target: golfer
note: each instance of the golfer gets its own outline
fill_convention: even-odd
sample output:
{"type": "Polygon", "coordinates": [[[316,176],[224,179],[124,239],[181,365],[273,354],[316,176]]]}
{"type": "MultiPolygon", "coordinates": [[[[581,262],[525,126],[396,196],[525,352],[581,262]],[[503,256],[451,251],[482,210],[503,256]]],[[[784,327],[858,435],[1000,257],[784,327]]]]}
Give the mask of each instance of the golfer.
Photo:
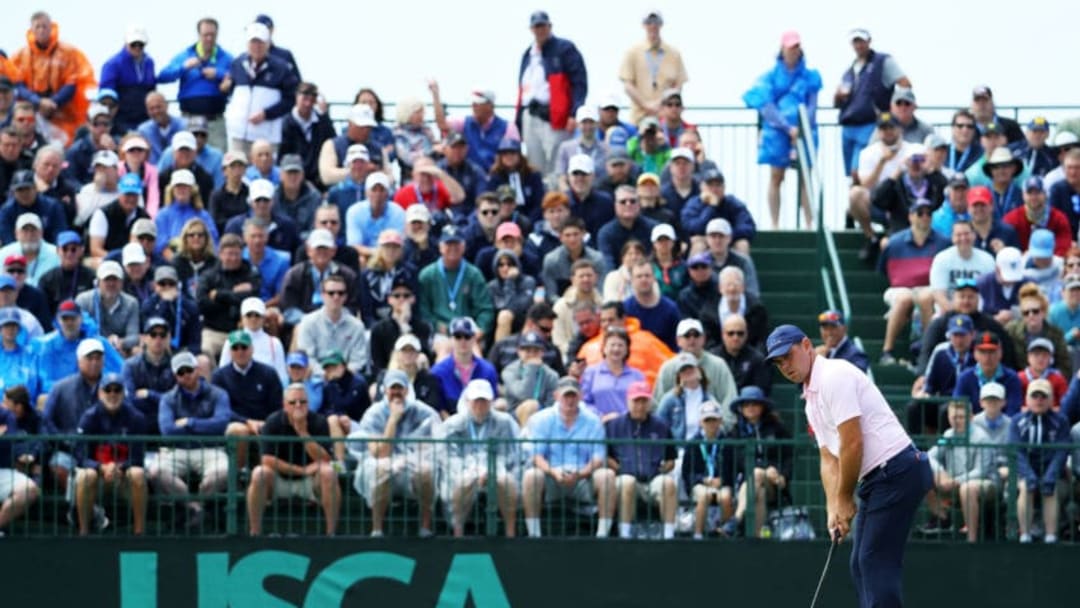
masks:
{"type": "Polygon", "coordinates": [[[932,486],[932,475],[927,455],[917,450],[882,395],[865,374],[846,360],[825,358],[816,354],[813,344],[800,329],[792,325],[783,325],[776,328],[767,339],[767,357],[790,382],[803,385],[806,416],[821,451],[821,477],[827,501],[828,527],[833,538],[839,540],[852,533],[851,573],[861,607],[891,608],[902,606],[902,566],[905,544],[918,506],[932,486]],[[857,518],[854,497],[857,490],[860,501],[857,518]]]}

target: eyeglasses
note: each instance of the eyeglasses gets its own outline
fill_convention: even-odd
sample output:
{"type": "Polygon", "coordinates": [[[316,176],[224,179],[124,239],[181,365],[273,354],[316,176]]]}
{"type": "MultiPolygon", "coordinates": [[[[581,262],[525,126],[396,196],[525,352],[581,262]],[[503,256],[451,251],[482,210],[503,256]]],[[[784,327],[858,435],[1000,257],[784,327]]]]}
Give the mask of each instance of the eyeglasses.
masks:
{"type": "Polygon", "coordinates": [[[148,149],[140,147],[129,147],[125,152],[125,154],[136,153],[144,153],[148,152],[148,149]]]}
{"type": "Polygon", "coordinates": [[[455,334],[452,336],[454,340],[468,340],[472,338],[472,336],[465,334],[455,334]]]}
{"type": "Polygon", "coordinates": [[[163,288],[172,288],[177,286],[178,284],[176,281],[168,280],[157,281],[157,285],[163,288]]]}
{"type": "Polygon", "coordinates": [[[183,377],[194,372],[194,368],[190,367],[182,367],[175,372],[176,377],[183,377]]]}
{"type": "Polygon", "coordinates": [[[500,210],[496,209],[486,209],[488,210],[483,210],[478,212],[480,215],[485,216],[494,216],[498,214],[500,210]]]}
{"type": "Polygon", "coordinates": [[[152,235],[148,235],[144,234],[145,235],[138,235],[137,238],[140,241],[149,241],[151,242],[156,241],[156,237],[152,235]]]}
{"type": "Polygon", "coordinates": [[[932,215],[932,211],[928,208],[920,208],[914,212],[917,217],[928,217],[932,215]]]}
{"type": "Polygon", "coordinates": [[[339,225],[339,221],[335,219],[326,219],[321,221],[320,220],[319,225],[339,225]]]}
{"type": "Polygon", "coordinates": [[[683,334],[683,337],[692,339],[696,339],[702,337],[702,335],[699,331],[691,330],[693,331],[688,331],[683,334]]]}
{"type": "Polygon", "coordinates": [[[389,297],[393,299],[407,299],[412,297],[412,294],[409,292],[392,292],[389,297]]]}
{"type": "Polygon", "coordinates": [[[737,337],[741,337],[745,336],[747,332],[742,330],[729,330],[724,332],[726,336],[737,337]]]}
{"type": "Polygon", "coordinates": [[[904,100],[899,100],[895,102],[897,106],[910,106],[914,105],[914,104],[908,101],[904,100]]]}
{"type": "Polygon", "coordinates": [[[25,269],[19,268],[8,268],[7,267],[6,272],[11,275],[21,275],[25,274],[25,269]]]}
{"type": "Polygon", "coordinates": [[[199,138],[207,138],[209,133],[200,131],[195,131],[197,132],[193,132],[194,137],[199,138]]]}
{"type": "Polygon", "coordinates": [[[1043,311],[1040,309],[1025,309],[1027,310],[1022,310],[1022,315],[1026,317],[1029,316],[1035,315],[1040,313],[1043,311]]]}
{"type": "Polygon", "coordinates": [[[1030,397],[1038,399],[1045,399],[1049,398],[1049,395],[1045,393],[1041,392],[1034,392],[1029,394],[1029,398],[1030,397]]]}
{"type": "Polygon", "coordinates": [[[324,290],[324,294],[331,297],[338,297],[345,296],[347,292],[344,290],[324,290]]]}
{"type": "Polygon", "coordinates": [[[185,235],[185,237],[193,237],[206,238],[208,233],[204,232],[190,232],[185,235]]]}
{"type": "Polygon", "coordinates": [[[638,199],[634,198],[626,198],[622,199],[618,199],[616,203],[623,205],[634,205],[638,203],[638,199]]]}
{"type": "Polygon", "coordinates": [[[953,128],[962,129],[973,130],[976,128],[974,123],[953,123],[952,126],[953,128]]]}
{"type": "Polygon", "coordinates": [[[249,312],[244,315],[247,318],[251,318],[253,317],[260,318],[263,316],[257,312],[249,312]]]}
{"type": "Polygon", "coordinates": [[[156,331],[148,333],[148,337],[155,339],[163,339],[167,337],[167,332],[156,331]]]}
{"type": "Polygon", "coordinates": [[[107,394],[116,394],[125,392],[123,386],[115,385],[111,385],[103,388],[102,391],[107,394]]]}
{"type": "Polygon", "coordinates": [[[233,351],[241,350],[245,350],[249,348],[249,346],[245,344],[234,344],[229,348],[233,351]]]}
{"type": "Polygon", "coordinates": [[[307,405],[309,400],[305,399],[290,399],[292,400],[287,400],[286,403],[290,405],[307,405]]]}

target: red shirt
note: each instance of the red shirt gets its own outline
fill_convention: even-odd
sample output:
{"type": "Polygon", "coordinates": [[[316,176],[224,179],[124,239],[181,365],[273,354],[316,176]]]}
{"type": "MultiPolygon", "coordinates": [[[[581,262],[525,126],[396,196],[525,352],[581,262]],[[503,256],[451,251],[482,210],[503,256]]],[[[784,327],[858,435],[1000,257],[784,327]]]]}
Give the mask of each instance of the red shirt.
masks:
{"type": "Polygon", "coordinates": [[[445,210],[451,203],[451,194],[441,180],[434,180],[434,192],[429,192],[421,195],[419,188],[415,181],[400,188],[395,194],[393,200],[404,209],[423,200],[429,210],[445,210]]]}
{"type": "MultiPolygon", "coordinates": [[[[1068,389],[1068,382],[1060,371],[1054,370],[1046,375],[1045,379],[1049,381],[1053,390],[1053,402],[1052,407],[1054,411],[1059,411],[1061,403],[1068,389]]],[[[1027,387],[1034,377],[1028,369],[1017,372],[1021,384],[1022,394],[1027,395],[1027,387]]],[[[1026,404],[1023,409],[1026,410],[1026,404]]]]}
{"type": "MultiPolygon", "coordinates": [[[[1056,208],[1049,207],[1050,213],[1046,227],[1053,232],[1055,237],[1054,256],[1064,257],[1070,248],[1073,240],[1071,232],[1071,225],[1066,215],[1056,208]]],[[[1021,206],[1009,211],[1003,218],[1003,222],[1010,225],[1016,230],[1021,250],[1026,252],[1029,246],[1030,237],[1033,230],[1032,225],[1027,218],[1025,206],[1021,206]]]]}

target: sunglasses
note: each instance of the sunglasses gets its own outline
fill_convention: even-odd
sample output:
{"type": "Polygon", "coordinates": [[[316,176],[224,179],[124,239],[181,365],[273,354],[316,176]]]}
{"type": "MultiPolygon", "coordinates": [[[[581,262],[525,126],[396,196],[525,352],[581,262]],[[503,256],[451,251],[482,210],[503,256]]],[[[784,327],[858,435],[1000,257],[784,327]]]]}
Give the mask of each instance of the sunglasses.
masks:
{"type": "Polygon", "coordinates": [[[114,394],[123,393],[125,389],[121,386],[115,385],[111,385],[102,389],[104,393],[109,394],[114,394]]]}
{"type": "Polygon", "coordinates": [[[190,367],[182,367],[175,372],[176,377],[183,377],[194,372],[194,368],[190,367]]]}
{"type": "Polygon", "coordinates": [[[206,238],[208,233],[204,232],[190,232],[185,235],[185,237],[193,237],[206,238]]]}
{"type": "Polygon", "coordinates": [[[307,405],[309,400],[305,399],[290,399],[292,400],[287,400],[286,403],[290,405],[307,405]]]}
{"type": "Polygon", "coordinates": [[[676,101],[670,101],[663,104],[666,107],[681,107],[683,103],[676,101]]]}
{"type": "Polygon", "coordinates": [[[136,147],[129,147],[125,152],[125,154],[136,153],[144,153],[148,152],[148,148],[136,147]]]}
{"type": "Polygon", "coordinates": [[[1029,394],[1029,396],[1038,399],[1045,399],[1049,398],[1049,395],[1045,393],[1041,392],[1034,392],[1029,394]]]}
{"type": "Polygon", "coordinates": [[[61,251],[65,253],[77,253],[81,250],[81,246],[75,245],[65,246],[61,248],[61,251]]]}
{"type": "Polygon", "coordinates": [[[244,350],[250,348],[248,345],[244,344],[235,344],[230,347],[231,351],[244,350]]]}
{"type": "Polygon", "coordinates": [[[695,270],[708,269],[710,265],[706,264],[693,264],[689,265],[690,270],[695,270]]]}
{"type": "Polygon", "coordinates": [[[468,340],[472,338],[472,336],[464,334],[455,334],[452,336],[454,340],[468,340]]]}
{"type": "Polygon", "coordinates": [[[746,335],[747,331],[737,330],[730,330],[724,332],[726,336],[737,337],[742,337],[746,335]]]}
{"type": "Polygon", "coordinates": [[[132,42],[127,45],[131,48],[143,48],[145,47],[145,43],[141,42],[132,42]]]}
{"type": "Polygon", "coordinates": [[[111,127],[112,122],[106,121],[96,121],[92,123],[92,127],[99,128],[107,128],[111,127]]]}
{"type": "Polygon", "coordinates": [[[21,275],[25,274],[25,269],[19,268],[10,268],[6,269],[7,273],[11,275],[21,275]]]}
{"type": "Polygon", "coordinates": [[[683,334],[683,337],[693,339],[697,338],[702,337],[701,333],[695,330],[696,331],[688,331],[683,334]]]}
{"type": "Polygon", "coordinates": [[[1027,310],[1022,310],[1022,315],[1026,317],[1035,315],[1040,313],[1043,311],[1040,309],[1025,309],[1027,310]]]}
{"type": "Polygon", "coordinates": [[[1072,262],[1068,262],[1064,265],[1067,267],[1080,267],[1080,261],[1070,261],[1072,262]]]}
{"type": "Polygon", "coordinates": [[[251,318],[253,317],[260,318],[263,316],[257,312],[249,312],[244,315],[247,318],[251,318]]]}
{"type": "Polygon", "coordinates": [[[168,280],[157,281],[157,285],[164,288],[172,288],[177,286],[178,284],[176,281],[168,280]]]}
{"type": "Polygon", "coordinates": [[[137,238],[140,241],[149,241],[151,242],[156,241],[156,236],[143,234],[145,235],[138,235],[137,238]]]}
{"type": "Polygon", "coordinates": [[[955,123],[951,126],[954,128],[961,129],[973,130],[976,128],[974,123],[955,123]]]}
{"type": "Polygon", "coordinates": [[[543,333],[548,334],[552,333],[553,331],[553,325],[546,326],[540,325],[536,325],[537,330],[543,333]]]}
{"type": "Polygon", "coordinates": [[[165,332],[151,332],[147,335],[154,339],[162,339],[166,338],[168,334],[165,332]]]}
{"type": "Polygon", "coordinates": [[[623,205],[634,205],[638,203],[638,199],[634,198],[625,198],[617,200],[617,203],[623,205]]]}
{"type": "Polygon", "coordinates": [[[407,299],[412,297],[412,294],[409,292],[392,292],[389,297],[393,299],[407,299]]]}
{"type": "Polygon", "coordinates": [[[914,212],[917,217],[928,217],[932,215],[932,211],[927,208],[922,208],[914,212]]]}
{"type": "Polygon", "coordinates": [[[324,294],[331,297],[340,297],[346,295],[346,290],[324,290],[324,294]]]}
{"type": "Polygon", "coordinates": [[[489,209],[481,211],[478,213],[483,216],[494,216],[498,214],[500,210],[496,209],[489,209]]]}

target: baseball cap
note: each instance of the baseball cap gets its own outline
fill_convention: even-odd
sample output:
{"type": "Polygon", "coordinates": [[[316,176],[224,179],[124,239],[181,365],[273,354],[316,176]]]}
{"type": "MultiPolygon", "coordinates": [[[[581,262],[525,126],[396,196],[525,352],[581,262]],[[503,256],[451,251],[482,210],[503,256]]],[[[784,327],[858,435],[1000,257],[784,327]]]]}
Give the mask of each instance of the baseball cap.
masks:
{"type": "Polygon", "coordinates": [[[512,236],[520,239],[522,236],[521,228],[514,222],[504,222],[499,224],[496,230],[495,237],[496,243],[507,236],[512,236]]]}
{"type": "Polygon", "coordinates": [[[40,218],[37,214],[28,212],[29,213],[23,213],[18,216],[15,226],[16,230],[19,230],[28,225],[35,226],[38,230],[42,230],[42,224],[40,218]]]}
{"type": "Polygon", "coordinates": [[[307,246],[315,248],[325,247],[326,248],[336,248],[336,243],[335,238],[329,230],[321,228],[312,231],[308,236],[306,242],[307,246]]]}
{"type": "Polygon", "coordinates": [[[319,363],[321,367],[326,367],[332,365],[341,365],[345,363],[345,359],[344,356],[340,350],[334,349],[321,358],[319,363]]]}
{"type": "Polygon", "coordinates": [[[719,169],[714,167],[709,167],[711,168],[706,169],[702,176],[702,181],[706,183],[714,181],[724,182],[724,177],[722,173],[719,169]]]}
{"type": "Polygon", "coordinates": [[[141,194],[143,185],[141,179],[137,173],[128,173],[121,177],[118,184],[119,193],[124,194],[133,194],[137,195],[141,194]]]}
{"type": "Polygon", "coordinates": [[[729,221],[724,218],[715,218],[710,220],[706,226],[706,235],[711,234],[718,233],[730,236],[732,233],[732,228],[729,221]]]}
{"type": "Polygon", "coordinates": [[[241,151],[229,151],[224,154],[222,166],[227,167],[237,163],[247,166],[248,163],[246,155],[241,151]]]}
{"type": "Polygon", "coordinates": [[[600,109],[604,109],[613,108],[618,109],[622,102],[620,95],[614,91],[609,91],[602,96],[597,104],[600,109]]]}
{"type": "Polygon", "coordinates": [[[96,275],[98,280],[104,280],[110,278],[122,279],[124,274],[122,267],[116,261],[110,260],[106,260],[99,265],[96,275]]]}
{"type": "Polygon", "coordinates": [[[594,173],[595,169],[595,165],[592,157],[586,154],[576,154],[569,159],[567,173],[572,174],[576,172],[582,172],[588,174],[594,173]]]}
{"type": "Polygon", "coordinates": [[[247,25],[245,29],[245,36],[246,40],[259,40],[263,42],[270,42],[270,31],[266,24],[257,21],[247,25]]]}
{"type": "Polygon", "coordinates": [[[1005,387],[1001,384],[996,382],[988,382],[981,387],[979,396],[980,400],[987,399],[993,399],[1004,400],[1006,395],[1005,387]]]}
{"type": "Polygon", "coordinates": [[[452,224],[447,224],[442,230],[440,237],[441,242],[449,243],[452,242],[464,242],[464,236],[459,229],[452,224]]]}
{"type": "Polygon", "coordinates": [[[788,30],[781,34],[781,48],[791,48],[801,44],[801,38],[798,32],[794,30],[788,30]]]}
{"type": "Polygon", "coordinates": [[[430,222],[431,218],[430,212],[424,204],[415,204],[408,207],[405,212],[405,219],[406,223],[415,221],[430,222]]]}
{"type": "Polygon", "coordinates": [[[122,144],[121,149],[125,153],[136,149],[149,150],[149,144],[141,135],[136,137],[132,137],[128,139],[122,144]]]}
{"type": "MultiPolygon", "coordinates": [[[[508,202],[512,201],[516,202],[517,193],[513,186],[505,184],[495,189],[495,197],[500,202],[508,202]]],[[[479,194],[477,198],[481,198],[479,194]]]]}
{"type": "Polygon", "coordinates": [[[81,317],[81,312],[74,300],[69,299],[64,301],[58,306],[57,313],[58,317],[62,318],[69,317],[81,317]]]}
{"type": "Polygon", "coordinates": [[[974,347],[977,350],[997,350],[1001,348],[1001,341],[997,334],[989,331],[983,331],[976,335],[976,343],[974,347]]]}
{"type": "Polygon", "coordinates": [[[598,119],[596,106],[585,104],[579,107],[575,115],[575,118],[578,123],[588,120],[597,121],[598,119]]]}
{"type": "Polygon", "coordinates": [[[1044,228],[1040,228],[1033,231],[1031,235],[1029,244],[1028,255],[1033,258],[1047,258],[1052,257],[1055,244],[1055,238],[1053,232],[1044,228]]]}
{"type": "Polygon", "coordinates": [[[4,260],[4,265],[5,269],[15,267],[25,268],[27,265],[27,261],[26,256],[19,254],[8,255],[4,260]]]}
{"type": "Polygon", "coordinates": [[[185,185],[194,187],[197,184],[193,173],[187,169],[178,169],[173,171],[170,177],[169,187],[172,187],[178,185],[185,185]]]}
{"type": "Polygon", "coordinates": [[[1004,131],[999,122],[995,118],[989,122],[983,125],[978,125],[978,130],[981,137],[1001,135],[1004,135],[1004,131]]]}
{"type": "Polygon", "coordinates": [[[867,41],[871,41],[871,36],[868,30],[863,28],[855,28],[850,30],[848,34],[849,41],[862,40],[867,41]]]}
{"type": "Polygon", "coordinates": [[[73,244],[82,245],[82,240],[77,232],[69,230],[61,231],[57,236],[56,247],[61,248],[73,244]]]}
{"type": "Polygon", "coordinates": [[[550,19],[548,13],[545,11],[539,10],[531,13],[529,22],[531,28],[539,25],[550,25],[550,19]]]}
{"type": "Polygon", "coordinates": [[[1024,185],[1024,191],[1027,192],[1035,191],[1040,192],[1045,192],[1044,181],[1039,175],[1033,175],[1025,180],[1024,185]]]}
{"type": "Polygon", "coordinates": [[[985,186],[976,186],[969,189],[966,197],[968,206],[970,207],[979,204],[983,204],[988,205],[992,203],[992,195],[989,189],[985,186]]]}
{"type": "Polygon", "coordinates": [[[209,127],[207,119],[203,116],[193,115],[187,119],[187,130],[193,134],[198,133],[203,133],[205,134],[209,132],[209,127]]]}
{"type": "Polygon", "coordinates": [[[682,96],[681,89],[676,87],[669,87],[671,88],[664,89],[661,94],[661,100],[666,101],[672,98],[678,97],[681,102],[682,96]]]}
{"type": "Polygon", "coordinates": [[[965,314],[957,314],[948,319],[948,327],[946,334],[950,336],[957,334],[972,334],[974,331],[974,326],[971,317],[965,314]]]}
{"type": "Polygon", "coordinates": [[[691,331],[696,331],[702,334],[704,334],[703,324],[697,319],[689,318],[680,320],[676,329],[676,335],[681,338],[691,331]]]}
{"type": "Polygon", "coordinates": [[[785,324],[779,326],[770,333],[766,342],[766,360],[770,360],[784,355],[788,353],[792,346],[799,343],[806,338],[805,333],[795,325],[785,324]]]}
{"type": "Polygon", "coordinates": [[[446,137],[444,141],[447,146],[455,146],[459,144],[466,145],[469,143],[462,133],[454,132],[450,132],[446,137]]]}
{"type": "Polygon", "coordinates": [[[891,99],[891,103],[896,103],[899,101],[905,101],[912,104],[916,104],[916,99],[912,89],[909,87],[895,86],[891,99]]]}
{"type": "Polygon", "coordinates": [[[195,150],[197,146],[195,136],[189,131],[179,131],[172,136],[171,141],[171,147],[175,150],[187,148],[188,149],[195,150]]]}
{"type": "Polygon", "coordinates": [[[274,23],[272,19],[269,15],[265,14],[260,14],[255,17],[255,22],[260,23],[264,25],[268,28],[274,28],[274,23]]]}
{"type": "Polygon", "coordinates": [[[95,102],[90,104],[87,114],[89,120],[91,121],[98,116],[108,116],[110,112],[108,107],[100,103],[95,102]]]}
{"type": "Polygon", "coordinates": [[[271,181],[264,179],[255,179],[249,185],[249,201],[255,201],[261,199],[265,199],[272,200],[275,188],[271,181]]]}
{"type": "Polygon", "coordinates": [[[393,348],[395,351],[404,349],[405,348],[411,348],[417,351],[421,351],[421,345],[418,337],[413,334],[402,334],[395,342],[393,348]]]}
{"type": "Polygon", "coordinates": [[[383,381],[383,388],[389,388],[395,386],[400,386],[408,389],[410,383],[408,377],[404,371],[395,369],[391,369],[386,372],[383,381]]]}
{"type": "Polygon", "coordinates": [[[662,238],[667,238],[675,241],[675,232],[673,228],[670,224],[664,223],[654,226],[651,232],[651,242],[655,242],[662,238]]]}
{"type": "Polygon", "coordinates": [[[882,128],[895,127],[899,125],[899,122],[893,114],[889,112],[883,112],[878,116],[877,123],[877,127],[882,128]]]}
{"type": "Polygon", "coordinates": [[[122,248],[121,258],[123,267],[133,264],[141,264],[146,263],[147,259],[145,251],[140,243],[129,243],[122,248]]]}
{"type": "Polygon", "coordinates": [[[100,150],[94,154],[92,160],[92,165],[95,166],[99,165],[107,167],[117,167],[119,163],[119,159],[115,152],[111,150],[100,150]]]}
{"type": "MultiPolygon", "coordinates": [[[[380,171],[376,171],[369,174],[365,180],[365,191],[369,192],[376,186],[380,186],[389,191],[391,186],[389,178],[386,174],[380,171]]],[[[364,157],[366,161],[366,153],[364,157]]],[[[422,207],[425,205],[419,205],[422,207]]]]}
{"type": "Polygon", "coordinates": [[[496,99],[494,91],[489,89],[477,88],[471,92],[471,103],[476,104],[494,104],[496,99]]]}
{"type": "Polygon", "coordinates": [[[516,152],[520,153],[521,149],[521,142],[515,139],[505,137],[498,142],[497,153],[510,152],[516,152]]]}
{"type": "Polygon", "coordinates": [[[7,289],[15,289],[17,286],[15,279],[11,275],[5,274],[0,274],[0,290],[7,289]]]}
{"type": "Polygon", "coordinates": [[[714,401],[710,400],[701,404],[699,417],[701,421],[712,419],[722,419],[722,408],[714,401]]]}
{"type": "Polygon", "coordinates": [[[693,354],[686,352],[682,352],[674,358],[676,370],[681,372],[684,368],[692,367],[696,367],[700,364],[697,359],[693,354]]]}
{"type": "MultiPolygon", "coordinates": [[[[940,148],[948,148],[948,142],[942,137],[936,133],[929,133],[923,141],[923,145],[926,150],[932,150],[940,148]]],[[[955,175],[963,175],[962,173],[958,173],[955,175]]]]}
{"type": "Polygon", "coordinates": [[[673,149],[670,155],[670,160],[673,161],[681,158],[690,161],[692,164],[695,160],[693,152],[689,148],[683,147],[678,147],[673,149]]]}
{"type": "Polygon", "coordinates": [[[564,376],[558,380],[554,391],[554,395],[557,396],[570,392],[580,395],[581,391],[580,386],[577,380],[570,376],[564,376]]]}
{"type": "Polygon", "coordinates": [[[80,359],[94,353],[104,353],[104,347],[101,341],[97,338],[86,338],[79,342],[76,352],[78,358],[80,359]]]}
{"type": "Polygon", "coordinates": [[[966,278],[962,277],[956,279],[953,284],[953,289],[956,290],[966,289],[977,290],[978,288],[976,279],[972,278],[966,278]]]}
{"type": "Polygon", "coordinates": [[[1027,388],[1026,395],[1031,396],[1036,393],[1043,393],[1044,395],[1051,396],[1054,394],[1052,385],[1051,385],[1050,381],[1044,378],[1038,378],[1030,383],[1027,388]]]}
{"type": "Polygon", "coordinates": [[[652,399],[652,392],[647,382],[643,381],[639,381],[631,384],[627,390],[627,395],[628,401],[633,401],[640,398],[652,399]]]}
{"type": "Polygon", "coordinates": [[[0,326],[11,324],[17,324],[21,325],[21,316],[16,307],[12,306],[0,309],[0,326]]]}
{"type": "Polygon", "coordinates": [[[286,358],[286,364],[290,367],[302,367],[306,368],[309,364],[309,360],[305,352],[301,351],[295,351],[288,354],[286,358]]]}
{"type": "Polygon", "coordinates": [[[660,178],[656,173],[648,172],[643,172],[638,178],[636,182],[638,186],[648,183],[652,183],[658,186],[661,184],[660,178]]]}
{"type": "Polygon", "coordinates": [[[911,204],[909,212],[912,213],[920,209],[934,206],[933,205],[933,202],[926,198],[916,198],[911,204]]]}
{"type": "Polygon", "coordinates": [[[303,161],[299,154],[286,154],[280,159],[279,166],[282,171],[298,171],[303,172],[304,170],[303,161]]]}
{"type": "Polygon", "coordinates": [[[135,25],[133,24],[128,27],[125,33],[125,42],[129,45],[135,43],[147,44],[149,40],[148,33],[145,27],[141,25],[135,25]]]}
{"type": "Polygon", "coordinates": [[[818,321],[819,325],[834,326],[841,326],[845,325],[845,319],[843,313],[838,310],[826,310],[818,315],[818,321]]]}
{"type": "Polygon", "coordinates": [[[976,99],[980,97],[986,97],[991,98],[993,97],[991,88],[986,85],[978,85],[973,88],[972,93],[972,98],[976,99]]]}
{"type": "Polygon", "coordinates": [[[250,313],[255,313],[261,316],[266,316],[266,306],[262,299],[255,297],[248,297],[242,301],[240,310],[241,316],[245,316],[250,313]]]}
{"type": "Polygon", "coordinates": [[[639,130],[643,132],[649,130],[650,128],[655,129],[659,128],[659,122],[657,118],[653,116],[646,116],[639,121],[638,126],[639,130]]]}
{"type": "Polygon", "coordinates": [[[380,232],[377,241],[377,245],[395,245],[402,246],[404,243],[404,239],[401,233],[395,229],[389,228],[380,232]]]}
{"type": "Polygon", "coordinates": [[[161,327],[167,330],[169,329],[169,323],[163,318],[158,316],[147,318],[144,327],[144,332],[148,333],[155,328],[161,327]]]}
{"type": "Polygon", "coordinates": [[[349,166],[354,160],[359,160],[370,161],[370,152],[365,144],[352,144],[347,149],[345,159],[344,166],[349,166]]]}
{"type": "Polygon", "coordinates": [[[231,346],[238,345],[251,346],[252,342],[251,337],[246,331],[237,329],[228,334],[228,344],[231,346]]]}
{"type": "Polygon", "coordinates": [[[186,368],[197,369],[197,361],[194,355],[187,351],[182,351],[173,356],[170,361],[170,368],[175,375],[177,373],[182,369],[186,368]]]}
{"type": "Polygon", "coordinates": [[[650,24],[663,25],[664,22],[661,13],[657,10],[650,10],[644,15],[642,23],[645,24],[650,24]]]}
{"type": "Polygon", "coordinates": [[[965,174],[961,172],[956,172],[949,180],[947,184],[949,188],[968,188],[970,184],[965,174]]]}
{"type": "Polygon", "coordinates": [[[178,274],[175,268],[168,265],[161,265],[155,269],[153,278],[155,283],[158,283],[170,280],[174,282],[178,282],[178,274]]]}
{"type": "Polygon", "coordinates": [[[607,164],[624,164],[630,162],[630,157],[625,147],[616,147],[609,152],[606,161],[607,164]]]}
{"type": "Polygon", "coordinates": [[[482,399],[490,401],[495,397],[490,383],[486,380],[480,379],[474,379],[467,384],[463,392],[462,397],[466,400],[470,401],[478,399],[482,399]]]}
{"type": "Polygon", "coordinates": [[[1071,289],[1080,287],[1080,275],[1072,274],[1065,277],[1065,289],[1071,289]]]}
{"type": "Polygon", "coordinates": [[[471,338],[476,334],[476,328],[474,323],[470,317],[459,317],[452,320],[449,326],[449,332],[451,336],[456,335],[464,335],[471,338]]]}
{"type": "Polygon", "coordinates": [[[366,104],[357,103],[351,107],[348,117],[348,121],[358,127],[373,127],[377,126],[374,113],[371,107],[366,104]]]}
{"type": "Polygon", "coordinates": [[[1036,116],[1027,123],[1027,128],[1032,131],[1049,131],[1050,127],[1049,121],[1043,116],[1036,116]]]}
{"type": "Polygon", "coordinates": [[[1034,350],[1040,349],[1048,351],[1052,356],[1055,351],[1053,343],[1048,338],[1042,337],[1038,337],[1033,339],[1028,343],[1026,351],[1030,353],[1034,350]]]}
{"type": "Polygon", "coordinates": [[[544,349],[544,342],[536,332],[532,331],[521,333],[517,343],[517,348],[531,348],[544,349]]]}
{"type": "Polygon", "coordinates": [[[35,187],[34,173],[30,170],[25,169],[15,172],[13,175],[9,186],[11,190],[16,190],[24,188],[31,188],[35,187]]]}

